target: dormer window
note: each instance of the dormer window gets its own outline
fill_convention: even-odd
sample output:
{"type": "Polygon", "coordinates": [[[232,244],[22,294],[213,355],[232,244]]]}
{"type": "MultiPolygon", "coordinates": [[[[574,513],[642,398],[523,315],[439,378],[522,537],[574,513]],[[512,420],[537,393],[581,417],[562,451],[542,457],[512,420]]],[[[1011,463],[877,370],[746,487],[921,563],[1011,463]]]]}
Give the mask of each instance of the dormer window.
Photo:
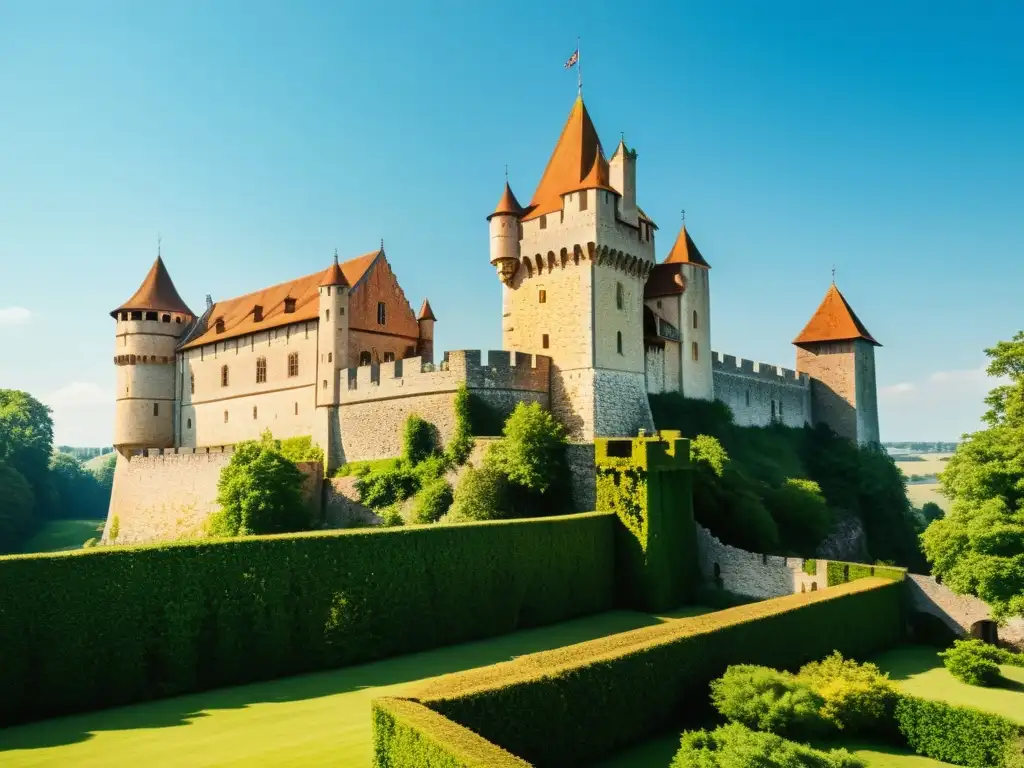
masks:
{"type": "Polygon", "coordinates": [[[293,298],[286,298],[284,301],[284,309],[285,313],[294,313],[296,308],[296,300],[293,298]]]}
{"type": "Polygon", "coordinates": [[[547,218],[546,214],[540,216],[539,221],[539,228],[543,230],[547,228],[547,218]]]}
{"type": "Polygon", "coordinates": [[[253,320],[256,322],[261,322],[263,319],[263,309],[261,305],[255,305],[253,309],[253,320]]]}
{"type": "Polygon", "coordinates": [[[223,318],[217,318],[215,322],[215,331],[219,334],[225,332],[225,324],[223,318]]]}

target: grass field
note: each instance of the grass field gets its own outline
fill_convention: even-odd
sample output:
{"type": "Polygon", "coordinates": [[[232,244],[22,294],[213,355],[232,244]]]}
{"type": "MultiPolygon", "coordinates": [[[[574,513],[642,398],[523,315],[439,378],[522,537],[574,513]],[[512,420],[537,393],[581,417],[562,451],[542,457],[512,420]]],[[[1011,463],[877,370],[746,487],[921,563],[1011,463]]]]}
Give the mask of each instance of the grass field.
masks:
{"type": "Polygon", "coordinates": [[[58,520],[47,523],[23,547],[23,553],[36,553],[60,551],[80,548],[88,539],[100,536],[103,530],[104,520],[58,520]]]}
{"type": "Polygon", "coordinates": [[[902,461],[897,457],[896,462],[897,466],[902,470],[905,475],[909,476],[913,474],[920,475],[936,475],[942,472],[949,463],[942,459],[947,459],[953,454],[945,453],[939,454],[919,454],[921,461],[902,461]]]}
{"type": "Polygon", "coordinates": [[[949,512],[950,501],[939,493],[939,486],[936,482],[929,484],[908,484],[907,489],[908,497],[915,508],[921,508],[926,502],[934,502],[945,512],[949,512]]]}
{"type": "Polygon", "coordinates": [[[422,679],[506,660],[525,654],[559,647],[671,619],[708,612],[707,608],[691,607],[659,617],[628,611],[617,611],[496,638],[338,670],[225,689],[57,719],[0,730],[0,764],[7,768],[74,765],[78,768],[189,766],[369,766],[371,762],[370,700],[383,695],[403,695],[422,679]]]}

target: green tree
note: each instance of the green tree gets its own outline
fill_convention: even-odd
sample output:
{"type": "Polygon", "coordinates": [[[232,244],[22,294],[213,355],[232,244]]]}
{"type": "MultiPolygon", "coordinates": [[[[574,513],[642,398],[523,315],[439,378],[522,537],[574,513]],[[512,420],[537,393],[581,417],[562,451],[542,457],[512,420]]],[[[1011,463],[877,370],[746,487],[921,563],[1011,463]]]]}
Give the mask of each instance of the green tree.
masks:
{"type": "Polygon", "coordinates": [[[1002,342],[984,351],[990,359],[988,375],[1008,378],[1008,382],[993,389],[985,400],[990,408],[985,417],[989,427],[964,437],[940,477],[942,492],[953,501],[950,513],[928,526],[922,537],[924,550],[934,573],[955,592],[977,596],[990,604],[997,618],[1024,614],[1024,332],[1018,332],[1010,342],[1002,342]]]}
{"type": "Polygon", "coordinates": [[[238,444],[227,466],[222,470],[218,485],[217,500],[222,509],[211,518],[210,533],[217,536],[257,535],[307,530],[312,522],[301,492],[304,476],[294,463],[283,455],[273,438],[267,432],[259,442],[249,441],[238,444]]]}
{"type": "Polygon", "coordinates": [[[487,463],[514,483],[534,492],[543,494],[556,485],[564,482],[567,472],[565,453],[567,443],[563,427],[551,413],[535,402],[527,404],[520,401],[506,421],[503,432],[505,438],[488,452],[487,463]]]}
{"type": "Polygon", "coordinates": [[[934,521],[943,517],[944,513],[941,507],[934,502],[927,502],[921,507],[921,512],[926,525],[927,525],[934,521]]]}
{"type": "Polygon", "coordinates": [[[101,518],[106,515],[109,502],[109,491],[105,492],[96,475],[86,469],[80,460],[68,453],[56,453],[51,456],[50,467],[50,477],[56,497],[56,509],[52,516],[65,519],[80,519],[101,518]]]}
{"type": "Polygon", "coordinates": [[[18,470],[0,461],[0,497],[3,501],[0,505],[0,553],[17,551],[23,541],[35,527],[34,509],[35,501],[32,489],[28,482],[18,470]]]}
{"type": "Polygon", "coordinates": [[[513,516],[510,511],[508,481],[502,473],[489,466],[478,468],[470,466],[465,469],[454,492],[454,497],[448,515],[451,521],[503,519],[513,516]]]}
{"type": "Polygon", "coordinates": [[[53,448],[53,425],[49,408],[27,393],[19,390],[0,389],[0,460],[16,470],[27,480],[33,491],[35,502],[35,516],[39,519],[50,514],[54,508],[54,496],[49,474],[49,463],[53,448]]]}
{"type": "Polygon", "coordinates": [[[472,419],[470,394],[465,383],[461,383],[456,392],[453,403],[455,422],[455,428],[451,439],[446,449],[447,457],[453,465],[463,465],[468,459],[474,445],[471,423],[472,419]]]}
{"type": "Polygon", "coordinates": [[[438,447],[438,436],[436,427],[432,424],[416,414],[410,414],[406,420],[403,433],[402,456],[403,461],[410,466],[415,466],[434,453],[438,447]]]}

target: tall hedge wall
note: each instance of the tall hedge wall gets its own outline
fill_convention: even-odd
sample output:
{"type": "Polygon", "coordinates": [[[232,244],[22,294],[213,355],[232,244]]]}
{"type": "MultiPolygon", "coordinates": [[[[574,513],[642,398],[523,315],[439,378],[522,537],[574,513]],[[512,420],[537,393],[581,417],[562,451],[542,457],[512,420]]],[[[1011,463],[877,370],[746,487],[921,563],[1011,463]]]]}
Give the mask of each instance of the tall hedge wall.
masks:
{"type": "Polygon", "coordinates": [[[612,601],[614,514],[595,514],[445,526],[291,535],[0,558],[0,725],[81,710],[94,709],[195,690],[356,663],[550,623],[607,609],[612,601]]]}
{"type": "Polygon", "coordinates": [[[872,565],[839,561],[828,561],[826,568],[827,572],[827,586],[834,586],[858,579],[874,576],[895,581],[904,581],[907,569],[889,566],[876,566],[872,565]]]}
{"type": "Polygon", "coordinates": [[[731,664],[749,663],[790,669],[838,650],[855,659],[897,643],[902,633],[901,584],[871,577],[828,590],[788,596],[649,627],[450,676],[426,684],[415,695],[423,704],[532,764],[566,766],[587,764],[659,731],[706,713],[708,684],[731,664]]]}

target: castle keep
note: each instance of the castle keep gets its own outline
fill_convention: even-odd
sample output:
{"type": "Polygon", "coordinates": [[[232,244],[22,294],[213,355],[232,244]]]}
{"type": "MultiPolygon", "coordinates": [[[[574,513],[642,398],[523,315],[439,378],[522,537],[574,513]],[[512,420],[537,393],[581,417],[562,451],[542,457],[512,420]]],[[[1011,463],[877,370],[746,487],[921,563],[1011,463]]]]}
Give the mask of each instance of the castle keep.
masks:
{"type": "MultiPolygon", "coordinates": [[[[495,210],[489,215],[490,259],[500,279],[502,352],[455,351],[434,360],[434,313],[427,299],[414,314],[383,249],[341,262],[336,257],[326,269],[239,297],[207,303],[199,316],[178,295],[160,254],[136,293],[115,310],[117,382],[114,443],[119,453],[110,516],[121,510],[146,478],[126,467],[134,457],[160,448],[165,460],[149,484],[165,506],[172,507],[176,456],[188,455],[181,472],[197,472],[194,455],[255,438],[269,428],[277,438],[308,435],[324,449],[329,473],[345,462],[398,455],[404,419],[413,412],[434,423],[445,441],[454,429],[453,399],[461,383],[504,414],[521,401],[538,401],[557,416],[574,442],[588,445],[597,437],[631,436],[654,427],[647,395],[668,392],[728,403],[739,425],[823,423],[859,444],[879,440],[874,361],[875,341],[834,284],[794,343],[797,348],[795,371],[711,351],[711,267],[684,224],[665,258],[656,259],[656,225],[637,203],[637,153],[621,140],[608,161],[581,96],[576,100],[529,204],[522,207],[507,181],[495,210]]],[[[593,481],[593,452],[589,452],[590,471],[574,466],[577,482],[593,481]]]]}

